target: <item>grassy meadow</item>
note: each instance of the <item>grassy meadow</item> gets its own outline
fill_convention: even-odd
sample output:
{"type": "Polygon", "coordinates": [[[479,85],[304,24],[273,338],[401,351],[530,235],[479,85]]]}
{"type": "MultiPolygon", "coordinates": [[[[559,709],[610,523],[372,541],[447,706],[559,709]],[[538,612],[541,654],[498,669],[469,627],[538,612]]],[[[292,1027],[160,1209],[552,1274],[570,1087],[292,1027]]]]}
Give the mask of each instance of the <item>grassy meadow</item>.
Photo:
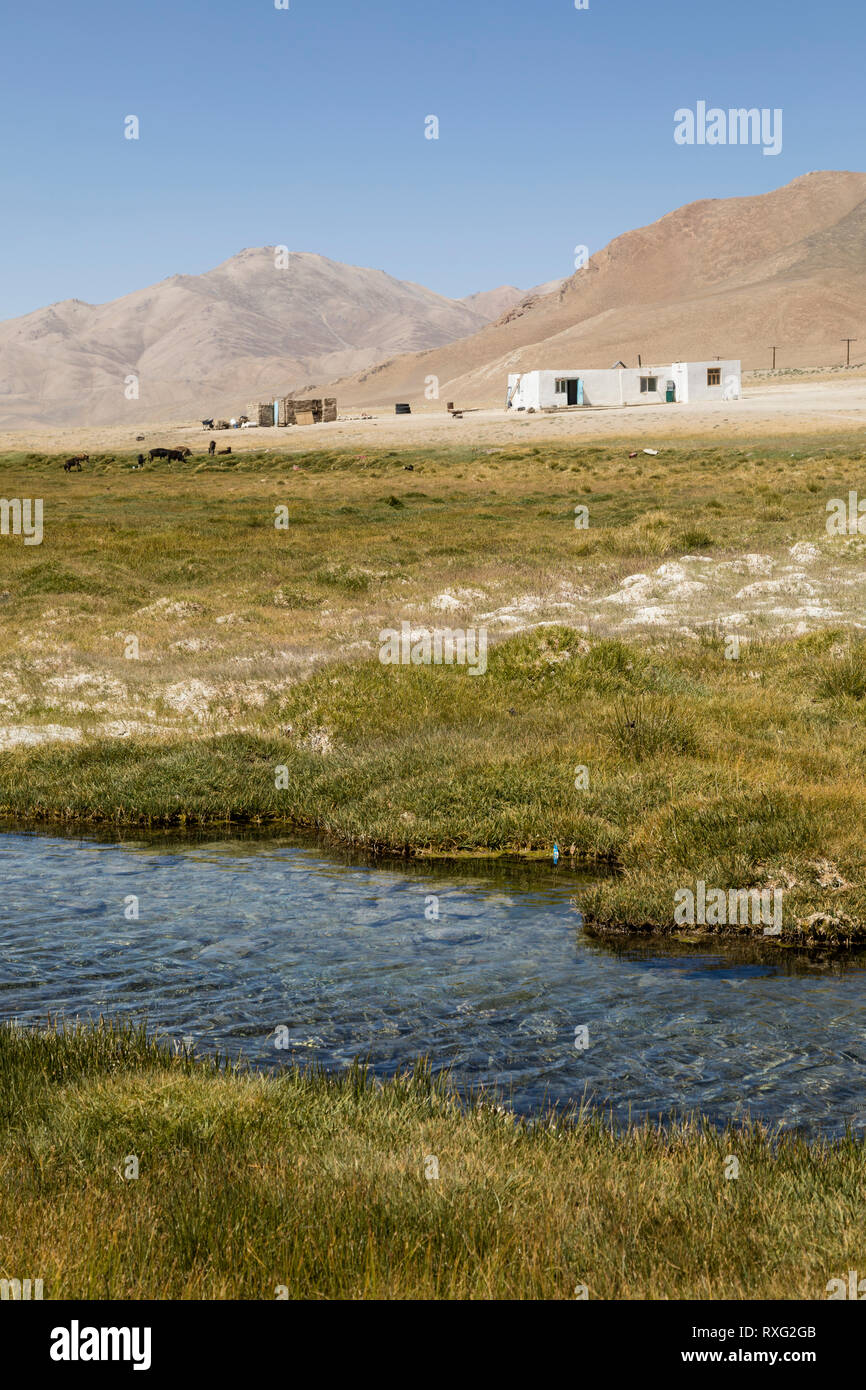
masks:
{"type": "Polygon", "coordinates": [[[596,1115],[545,1116],[532,1123],[514,1118],[488,1096],[462,1104],[423,1068],[378,1085],[360,1068],[337,1077],[297,1069],[266,1077],[175,1052],[137,1030],[103,1025],[64,1033],[0,1030],[0,1278],[42,1278],[45,1298],[182,1299],[273,1298],[824,1299],[828,1283],[858,1264],[866,1215],[866,1153],[855,1138],[809,1143],[749,1126],[721,1133],[698,1122],[615,1131],[596,1115]]]}
{"type": "Polygon", "coordinates": [[[261,452],[132,470],[132,456],[94,457],[84,474],[65,475],[56,456],[8,455],[0,461],[2,496],[44,498],[44,541],[38,547],[0,536],[0,814],[6,818],[142,826],[247,823],[307,827],[357,847],[415,855],[518,855],[548,858],[556,841],[565,861],[610,865],[583,907],[592,930],[674,932],[673,893],[678,887],[782,888],[785,902],[782,944],[849,944],[866,940],[866,657],[864,537],[826,535],[827,503],[863,483],[864,448],[857,437],[733,444],[718,439],[674,442],[653,458],[622,442],[428,450],[261,452]],[[428,627],[485,627],[490,644],[485,675],[450,666],[388,666],[378,661],[379,631],[405,621],[428,627]],[[588,526],[575,526],[577,506],[587,507],[588,526]]]}

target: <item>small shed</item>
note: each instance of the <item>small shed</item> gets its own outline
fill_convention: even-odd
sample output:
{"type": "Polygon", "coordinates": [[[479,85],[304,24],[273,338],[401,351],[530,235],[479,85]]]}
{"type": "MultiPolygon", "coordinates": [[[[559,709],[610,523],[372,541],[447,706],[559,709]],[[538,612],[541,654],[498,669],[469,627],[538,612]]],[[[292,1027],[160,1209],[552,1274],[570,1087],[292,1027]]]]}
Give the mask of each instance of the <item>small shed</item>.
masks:
{"type": "Polygon", "coordinates": [[[259,426],[271,426],[275,423],[273,402],[269,401],[253,402],[247,409],[248,418],[259,426]]]}
{"type": "Polygon", "coordinates": [[[312,398],[300,399],[287,396],[253,403],[247,410],[250,419],[260,426],[286,426],[301,423],[320,423],[335,422],[337,418],[337,398],[312,398]]]}
{"type": "Polygon", "coordinates": [[[284,397],[278,401],[278,425],[283,426],[299,423],[309,423],[307,419],[299,420],[299,416],[312,416],[312,423],[322,423],[335,422],[337,418],[337,405],[336,398],[303,398],[284,397]]]}

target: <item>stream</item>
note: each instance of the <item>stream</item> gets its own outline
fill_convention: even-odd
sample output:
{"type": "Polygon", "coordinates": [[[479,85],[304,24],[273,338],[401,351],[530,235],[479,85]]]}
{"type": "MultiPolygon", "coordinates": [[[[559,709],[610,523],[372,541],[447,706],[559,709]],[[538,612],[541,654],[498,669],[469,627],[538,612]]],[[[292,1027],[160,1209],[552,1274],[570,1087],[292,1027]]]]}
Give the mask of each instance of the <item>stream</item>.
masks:
{"type": "Polygon", "coordinates": [[[148,1027],[189,1042],[199,1054],[218,1050],[268,1068],[294,1060],[343,1069],[359,1056],[383,1077],[425,1055],[435,1070],[449,1069],[459,1088],[497,1087],[505,1102],[524,1114],[584,1100],[605,1107],[617,1122],[699,1110],[718,1124],[748,1116],[815,1136],[866,1126],[862,1079],[866,1062],[866,957],[829,958],[762,948],[625,941],[610,946],[585,934],[573,901],[589,881],[570,870],[497,863],[439,868],[420,863],[374,864],[306,842],[247,837],[109,840],[15,831],[0,835],[0,1019],[41,1026],[51,1016],[147,1019],[148,1027]]]}

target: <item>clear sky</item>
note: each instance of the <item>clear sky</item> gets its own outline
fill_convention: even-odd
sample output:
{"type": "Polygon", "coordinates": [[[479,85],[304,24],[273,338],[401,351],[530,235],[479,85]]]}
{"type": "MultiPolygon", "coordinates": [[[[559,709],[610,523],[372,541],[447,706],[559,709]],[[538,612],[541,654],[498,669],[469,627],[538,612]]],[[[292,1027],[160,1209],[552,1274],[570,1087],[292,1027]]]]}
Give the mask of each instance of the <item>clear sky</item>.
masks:
{"type": "Polygon", "coordinates": [[[268,0],[32,0],[7,5],[0,34],[0,104],[3,211],[0,221],[0,319],[69,297],[102,302],[177,273],[201,273],[246,247],[274,243],[384,270],[455,297],[508,282],[524,288],[572,271],[575,245],[597,250],[612,237],[694,199],[765,192],[813,169],[864,169],[864,0],[655,0],[590,0],[586,10],[567,0],[296,0],[284,11],[268,0]],[[776,157],[755,146],[684,146],[674,143],[674,112],[703,100],[710,106],[783,109],[783,149],[776,157]],[[139,117],[140,139],[124,139],[124,118],[139,117]],[[439,140],[425,139],[425,117],[438,116],[439,140]]]}

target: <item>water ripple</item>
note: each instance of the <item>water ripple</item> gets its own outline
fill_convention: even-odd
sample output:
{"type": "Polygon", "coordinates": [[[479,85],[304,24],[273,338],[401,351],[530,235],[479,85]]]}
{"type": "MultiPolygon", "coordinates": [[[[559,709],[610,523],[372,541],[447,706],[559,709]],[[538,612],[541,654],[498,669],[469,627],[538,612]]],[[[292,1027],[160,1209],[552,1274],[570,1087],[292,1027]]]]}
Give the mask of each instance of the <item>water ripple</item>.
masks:
{"type": "Polygon", "coordinates": [[[744,1114],[818,1134],[866,1127],[861,1079],[866,1061],[865,969],[826,961],[798,970],[785,960],[742,959],[692,946],[606,948],[584,937],[569,903],[575,884],[566,874],[534,887],[523,870],[462,874],[338,862],[307,846],[277,843],[110,844],[19,833],[0,836],[0,1017],[35,1022],[52,1015],[141,1017],[176,1036],[192,1035],[199,1051],[220,1048],[269,1067],[294,1058],[342,1067],[361,1054],[383,1075],[425,1053],[463,1085],[499,1085],[521,1111],[591,1095],[621,1119],[701,1109],[718,1123],[744,1114]],[[576,1029],[586,1028],[587,1047],[576,1046],[576,1029]],[[138,917],[128,918],[131,894],[138,900],[138,917]],[[437,897],[439,917],[431,921],[430,894],[437,897]]]}

